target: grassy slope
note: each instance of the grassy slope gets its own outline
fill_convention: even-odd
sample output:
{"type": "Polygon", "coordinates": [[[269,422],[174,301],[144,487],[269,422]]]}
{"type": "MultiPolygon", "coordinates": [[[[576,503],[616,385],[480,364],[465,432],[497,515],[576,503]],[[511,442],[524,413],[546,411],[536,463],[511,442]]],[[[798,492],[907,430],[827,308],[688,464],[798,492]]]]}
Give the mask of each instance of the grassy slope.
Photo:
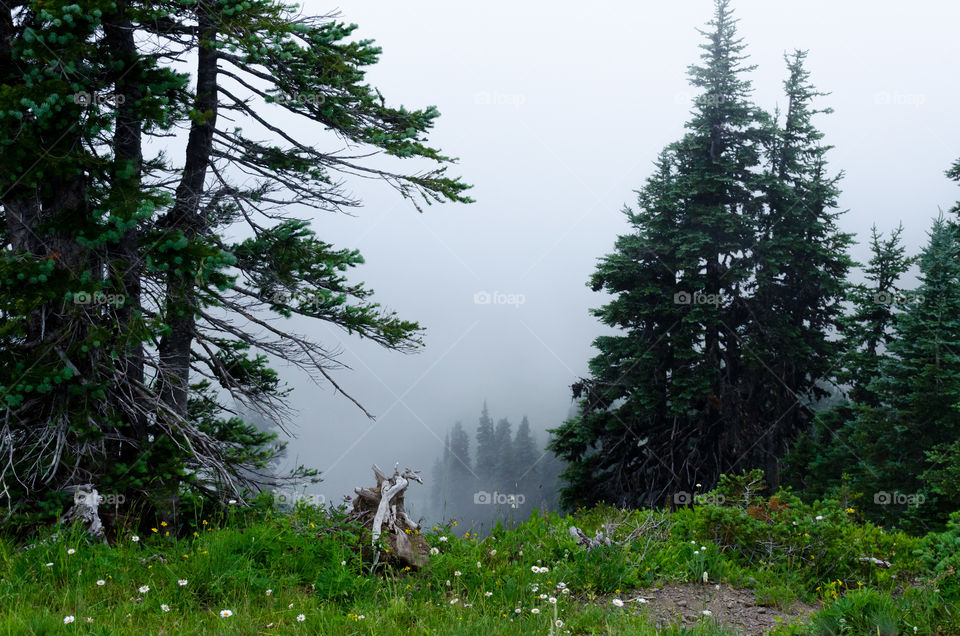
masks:
{"type": "MultiPolygon", "coordinates": [[[[496,530],[485,539],[453,525],[428,531],[428,542],[439,550],[426,570],[366,573],[359,560],[358,535],[338,512],[304,508],[285,515],[264,507],[188,524],[178,540],[162,526],[142,534],[137,542],[127,533],[112,547],[90,543],[78,532],[67,532],[23,550],[11,541],[0,542],[0,634],[221,634],[293,633],[312,634],[550,634],[556,609],[563,626],[552,633],[654,634],[640,605],[629,602],[631,591],[664,582],[698,582],[706,571],[710,580],[753,587],[760,602],[787,604],[797,599],[827,604],[807,627],[783,626],[778,634],[882,633],[960,634],[960,618],[941,588],[926,579],[934,578],[933,565],[917,556],[932,549],[920,540],[856,523],[854,514],[827,503],[815,510],[793,502],[775,506],[775,513],[703,506],[669,515],[644,511],[590,510],[571,517],[535,516],[513,531],[496,530]],[[567,531],[574,524],[591,533],[604,522],[619,524],[614,536],[623,537],[641,526],[640,536],[623,546],[589,551],[576,545],[567,531]],[[894,567],[882,570],[856,561],[861,555],[889,557],[894,567]],[[542,592],[558,598],[556,606],[538,597],[542,592]],[[613,598],[628,600],[622,608],[614,605],[613,598]],[[220,610],[231,610],[232,617],[220,618],[220,610]],[[549,567],[549,572],[533,572],[532,567],[549,567]],[[64,617],[75,616],[75,623],[64,625],[64,617]],[[561,581],[570,592],[558,592],[561,581]]],[[[705,619],[692,632],[676,628],[664,633],[731,634],[705,619]]]]}

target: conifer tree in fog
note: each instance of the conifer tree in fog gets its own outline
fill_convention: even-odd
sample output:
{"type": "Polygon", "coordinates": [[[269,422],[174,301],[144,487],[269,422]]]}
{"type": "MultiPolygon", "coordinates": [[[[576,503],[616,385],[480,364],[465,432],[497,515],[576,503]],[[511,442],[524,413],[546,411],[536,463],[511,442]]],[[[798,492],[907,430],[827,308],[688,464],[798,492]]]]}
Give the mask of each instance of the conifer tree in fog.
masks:
{"type": "Polygon", "coordinates": [[[487,405],[485,400],[481,413],[476,431],[476,456],[475,471],[482,483],[487,484],[492,488],[492,481],[495,477],[499,454],[496,441],[496,434],[494,420],[490,417],[487,405]]]}
{"type": "Polygon", "coordinates": [[[72,502],[71,490],[83,484],[123,495],[136,512],[177,513],[178,501],[219,502],[244,498],[264,484],[257,475],[276,453],[275,439],[236,416],[229,404],[234,399],[283,426],[291,420],[287,391],[267,356],[302,370],[314,380],[339,390],[334,371],[342,367],[335,346],[293,332],[277,318],[297,316],[329,325],[392,350],[410,352],[422,346],[420,326],[377,304],[366,286],[347,275],[364,261],[356,249],[335,247],[315,235],[306,212],[340,213],[359,206],[349,183],[359,177],[385,182],[416,207],[443,201],[468,202],[465,183],[444,173],[452,160],[426,139],[439,114],[436,108],[393,107],[364,77],[381,50],[332,15],[308,16],[283,3],[229,0],[170,3],[117,1],[79,3],[18,2],[0,5],[0,312],[5,323],[0,338],[1,439],[0,520],[26,525],[51,521],[72,502]],[[184,143],[156,144],[181,130],[184,143]]]}
{"type": "Polygon", "coordinates": [[[788,58],[787,111],[784,122],[753,105],[744,50],[728,0],[717,0],[699,64],[690,68],[690,84],[699,90],[683,138],[663,149],[645,186],[639,191],[636,209],[624,210],[632,231],[617,238],[614,252],[603,257],[588,284],[614,297],[593,314],[620,333],[598,337],[593,343],[598,352],[589,364],[590,376],[572,385],[580,412],[553,431],[552,449],[569,462],[564,474],[566,504],[588,504],[602,500],[623,505],[671,503],[673,494],[715,484],[720,474],[754,466],[769,469],[775,483],[780,457],[812,417],[806,406],[822,393],[817,384],[827,375],[836,352],[827,335],[836,327],[843,295],[849,237],[836,229],[836,177],[828,176],[820,134],[812,124],[814,91],[803,68],[803,52],[788,58]]]}

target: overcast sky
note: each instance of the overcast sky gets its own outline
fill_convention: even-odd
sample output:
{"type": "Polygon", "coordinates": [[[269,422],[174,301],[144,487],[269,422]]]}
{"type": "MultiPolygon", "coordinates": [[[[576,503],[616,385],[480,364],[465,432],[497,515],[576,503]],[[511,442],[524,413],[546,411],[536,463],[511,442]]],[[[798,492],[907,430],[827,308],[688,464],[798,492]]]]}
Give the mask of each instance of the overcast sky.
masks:
{"type": "MultiPolygon", "coordinates": [[[[312,0],[303,9],[318,15],[339,8],[343,21],[359,24],[358,37],[375,39],[383,48],[382,60],[367,76],[392,105],[437,106],[442,114],[431,141],[461,162],[452,169],[474,185],[475,204],[432,206],[421,215],[389,188],[371,181],[350,184],[365,205],[352,217],[319,216],[314,226],[320,238],[342,248],[358,248],[368,261],[351,275],[376,290],[379,302],[426,327],[426,348],[416,356],[390,353],[320,324],[296,323],[298,330],[339,348],[351,368],[337,377],[378,419],[372,423],[345,398],[282,367],[300,416],[290,455],[324,472],[325,482],[314,489],[332,501],[371,481],[370,463],[392,466],[394,462],[425,470],[426,485],[411,487],[429,493],[429,469],[451,424],[460,419],[472,433],[485,398],[494,418],[509,417],[515,426],[524,414],[539,431],[560,424],[570,405],[569,385],[586,371],[593,339],[602,329],[588,311],[606,300],[584,286],[599,257],[611,250],[617,235],[628,230],[621,209],[634,201],[662,147],[680,137],[690,109],[687,66],[698,61],[699,28],[712,16],[712,1],[575,3],[526,1],[477,3],[369,0],[336,7],[312,0]],[[475,304],[477,292],[498,293],[513,304],[475,304]]],[[[960,155],[960,128],[957,124],[960,2],[869,2],[734,0],[740,34],[757,69],[752,74],[757,104],[770,110],[783,103],[784,51],[809,49],[808,66],[817,87],[832,94],[820,103],[836,110],[817,122],[832,145],[832,168],[844,171],[841,228],[857,233],[856,260],[868,256],[864,240],[872,223],[886,231],[903,221],[910,251],[921,248],[932,218],[960,198],[960,191],[942,174],[960,155]]],[[[331,139],[305,141],[330,146],[331,139]]]]}

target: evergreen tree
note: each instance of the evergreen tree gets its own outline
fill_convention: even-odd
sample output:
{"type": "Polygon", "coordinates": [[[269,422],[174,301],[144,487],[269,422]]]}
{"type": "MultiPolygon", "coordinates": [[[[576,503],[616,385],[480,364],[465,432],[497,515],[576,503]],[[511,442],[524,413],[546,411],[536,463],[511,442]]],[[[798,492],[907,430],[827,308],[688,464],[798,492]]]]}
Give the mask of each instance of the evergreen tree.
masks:
{"type": "Polygon", "coordinates": [[[494,444],[497,449],[497,462],[495,472],[495,487],[499,490],[511,488],[514,483],[514,450],[512,446],[512,428],[508,419],[502,418],[496,423],[494,444]]]}
{"type": "Polygon", "coordinates": [[[494,422],[489,413],[485,400],[483,406],[476,433],[476,463],[475,468],[476,474],[481,481],[481,485],[485,488],[490,489],[494,487],[495,478],[498,460],[498,452],[494,422]]]}
{"type": "Polygon", "coordinates": [[[90,482],[101,492],[125,493],[128,504],[163,511],[180,496],[198,496],[224,502],[262,486],[249,476],[271,460],[274,438],[230,413],[228,396],[280,423],[287,421],[286,390],[266,361],[270,354],[336,386],[330,371],[340,366],[331,348],[283,329],[273,317],[297,315],[321,320],[394,350],[409,351],[421,346],[419,326],[379,307],[362,283],[350,282],[344,273],[363,262],[357,250],[335,248],[315,237],[307,221],[290,215],[291,203],[336,212],[359,205],[342,182],[355,174],[385,180],[411,201],[465,201],[464,184],[443,173],[452,160],[427,144],[426,136],[438,116],[436,109],[391,108],[363,76],[381,52],[371,41],[353,38],[354,27],[328,17],[302,16],[288,6],[258,0],[137,4],[91,0],[79,4],[26,2],[0,7],[0,209],[4,257],[0,258],[0,393],[4,400],[0,453],[14,459],[1,467],[5,519],[25,523],[50,519],[68,503],[70,488],[90,482]],[[426,159],[440,167],[411,173],[374,166],[361,157],[375,154],[426,159]],[[187,131],[183,148],[159,154],[146,141],[181,129],[187,131]],[[244,134],[243,123],[259,128],[261,141],[244,134]],[[344,156],[341,147],[363,149],[344,156]]]}
{"type": "Polygon", "coordinates": [[[887,239],[874,226],[871,230],[871,257],[864,271],[865,282],[849,286],[847,299],[853,311],[840,320],[840,345],[842,352],[835,376],[844,392],[835,405],[818,413],[809,430],[801,436],[787,458],[789,476],[788,483],[809,500],[824,497],[844,485],[844,474],[851,474],[859,462],[855,439],[856,433],[857,405],[877,406],[880,398],[875,394],[874,384],[892,338],[897,300],[904,297],[898,282],[914,260],[906,256],[902,240],[902,226],[895,228],[887,239]]]}
{"type": "Polygon", "coordinates": [[[528,418],[524,416],[516,431],[513,443],[513,465],[510,475],[511,482],[516,483],[519,492],[528,497],[532,497],[532,487],[536,481],[536,464],[539,458],[531,431],[528,418]]]}
{"type": "Polygon", "coordinates": [[[449,497],[446,501],[452,511],[460,511],[469,509],[469,505],[473,503],[473,494],[478,486],[476,476],[471,467],[469,447],[469,436],[460,422],[456,422],[450,433],[449,452],[445,469],[445,476],[448,483],[449,497]]]}
{"type": "Polygon", "coordinates": [[[791,413],[797,403],[818,397],[817,385],[828,372],[836,349],[826,337],[839,318],[849,237],[836,231],[835,178],[827,177],[821,135],[812,125],[810,101],[817,94],[808,83],[801,52],[788,59],[788,113],[783,127],[752,104],[744,54],[727,0],[719,0],[703,46],[702,65],[690,67],[691,84],[700,89],[685,136],[661,152],[654,172],[638,195],[637,210],[625,210],[633,233],[618,237],[614,253],[603,257],[591,281],[592,288],[612,293],[614,299],[593,314],[624,334],[598,337],[593,343],[599,353],[590,361],[590,377],[573,384],[574,397],[580,399],[580,413],[555,430],[550,448],[566,459],[564,503],[584,504],[605,500],[622,505],[670,503],[670,494],[714,485],[720,474],[761,465],[776,473],[779,459],[810,416],[791,413]]]}
{"type": "Polygon", "coordinates": [[[840,324],[846,292],[846,277],[852,262],[847,253],[853,237],[838,230],[837,183],[842,175],[828,176],[825,157],[831,146],[820,143],[824,135],[811,122],[814,115],[833,111],[813,108],[812,99],[825,94],[815,90],[804,67],[806,52],[799,50],[786,57],[788,76],[784,83],[787,105],[783,126],[775,125],[768,139],[764,189],[766,205],[756,219],[755,245],[752,251],[752,280],[746,285],[751,295],[744,304],[748,312],[743,340],[741,389],[745,420],[759,424],[761,454],[747,454],[749,465],[766,467],[766,483],[779,484],[780,460],[800,433],[808,429],[814,414],[811,406],[829,394],[822,381],[828,379],[840,353],[840,344],[829,336],[840,324]]]}
{"type": "Polygon", "coordinates": [[[920,256],[920,284],[915,295],[907,295],[903,311],[895,317],[895,336],[889,345],[889,355],[881,362],[879,379],[871,386],[879,398],[878,406],[862,405],[852,439],[861,462],[855,474],[855,488],[866,495],[865,508],[874,519],[918,530],[928,530],[927,524],[942,524],[950,511],[960,505],[960,498],[940,480],[946,473],[931,469],[929,453],[942,466],[949,457],[949,449],[960,437],[960,316],[960,237],[956,227],[940,216],[934,223],[928,244],[920,256]],[[922,505],[907,507],[895,505],[894,494],[925,497],[922,505]],[[889,497],[877,493],[892,493],[889,497]]]}

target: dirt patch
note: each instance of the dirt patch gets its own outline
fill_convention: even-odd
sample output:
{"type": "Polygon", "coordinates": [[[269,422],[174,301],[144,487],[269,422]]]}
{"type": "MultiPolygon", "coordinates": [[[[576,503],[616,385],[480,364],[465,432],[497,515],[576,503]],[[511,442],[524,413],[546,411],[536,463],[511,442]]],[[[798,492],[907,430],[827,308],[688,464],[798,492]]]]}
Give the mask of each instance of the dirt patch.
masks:
{"type": "Polygon", "coordinates": [[[659,628],[678,623],[683,626],[689,626],[699,621],[713,621],[725,627],[738,629],[738,633],[748,636],[759,636],[779,625],[805,621],[817,608],[797,601],[787,609],[756,604],[754,590],[713,584],[703,585],[685,584],[643,589],[621,597],[626,606],[641,608],[654,625],[659,628]]]}

